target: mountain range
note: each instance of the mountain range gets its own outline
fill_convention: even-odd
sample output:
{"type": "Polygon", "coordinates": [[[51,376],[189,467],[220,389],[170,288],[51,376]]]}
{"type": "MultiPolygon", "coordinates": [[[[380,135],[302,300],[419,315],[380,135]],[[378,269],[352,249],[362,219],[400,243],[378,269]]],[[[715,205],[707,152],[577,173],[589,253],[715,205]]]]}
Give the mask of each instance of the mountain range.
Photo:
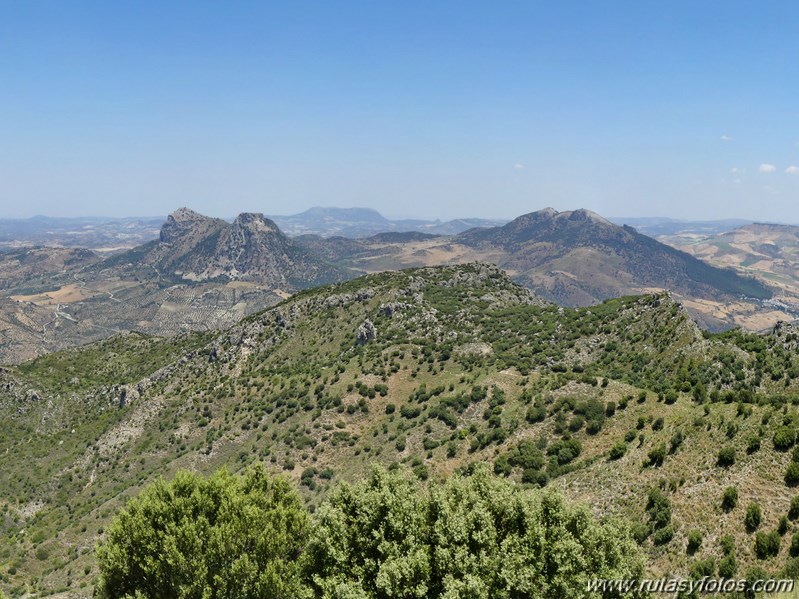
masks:
{"type": "Polygon", "coordinates": [[[105,257],[86,250],[50,249],[13,250],[0,253],[0,284],[6,287],[0,300],[0,361],[17,362],[50,351],[99,339],[125,330],[171,336],[182,331],[226,328],[252,312],[274,304],[300,289],[353,277],[358,273],[331,264],[286,237],[273,221],[257,214],[242,214],[231,223],[201,215],[188,209],[178,209],[164,221],[157,240],[105,257]]]}
{"type": "MultiPolygon", "coordinates": [[[[245,212],[231,223],[181,208],[165,219],[157,240],[107,256],[85,250],[13,249],[0,253],[0,285],[5,288],[0,299],[0,360],[14,363],[47,352],[129,330],[160,335],[228,327],[248,314],[271,305],[301,289],[356,277],[359,273],[479,261],[495,264],[545,299],[569,306],[585,306],[623,295],[668,290],[684,303],[703,326],[719,330],[760,313],[773,292],[761,282],[730,270],[715,267],[586,210],[559,212],[549,209],[523,215],[502,226],[473,228],[449,237],[419,232],[385,232],[359,239],[305,235],[290,239],[271,218],[245,212]]],[[[791,319],[789,313],[770,308],[766,320],[755,320],[756,328],[765,328],[777,320],[791,319]]]]}
{"type": "Polygon", "coordinates": [[[514,280],[532,289],[543,298],[568,306],[588,306],[612,297],[667,289],[685,302],[694,317],[708,328],[717,329],[750,322],[757,328],[766,328],[778,320],[793,319],[790,313],[774,312],[768,307],[769,317],[762,321],[745,319],[764,312],[763,302],[772,298],[772,291],[762,282],[729,269],[715,267],[644,235],[629,226],[619,226],[596,214],[586,210],[559,212],[549,208],[521,216],[502,226],[474,229],[453,236],[420,238],[414,234],[375,237],[357,240],[305,236],[297,238],[297,242],[343,266],[370,272],[399,268],[463,263],[478,260],[496,264],[509,273],[514,280]]]}

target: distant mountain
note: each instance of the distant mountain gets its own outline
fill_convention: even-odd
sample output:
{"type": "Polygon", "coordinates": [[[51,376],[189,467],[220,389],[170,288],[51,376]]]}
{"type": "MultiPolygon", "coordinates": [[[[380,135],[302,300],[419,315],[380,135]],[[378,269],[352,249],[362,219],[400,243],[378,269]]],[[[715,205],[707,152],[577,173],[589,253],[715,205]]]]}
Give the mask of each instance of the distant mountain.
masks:
{"type": "Polygon", "coordinates": [[[0,252],[0,288],[6,288],[0,298],[0,362],[18,361],[50,351],[106,337],[123,330],[170,336],[185,331],[227,328],[250,313],[272,305],[298,290],[354,277],[357,272],[331,264],[328,260],[286,237],[274,222],[259,214],[241,214],[231,223],[182,208],[171,214],[161,228],[158,239],[100,260],[92,251],[49,248],[0,252]]]}
{"type": "Polygon", "coordinates": [[[703,221],[682,220],[660,217],[618,217],[608,219],[621,226],[626,225],[633,227],[638,231],[652,237],[657,237],[665,235],[712,235],[722,233],[751,223],[752,221],[740,219],[730,219],[703,221]]]}
{"type": "Polygon", "coordinates": [[[325,237],[339,236],[353,238],[362,238],[385,232],[421,232],[430,234],[453,235],[475,227],[495,226],[507,221],[470,218],[471,219],[457,219],[449,221],[410,219],[390,220],[375,210],[367,208],[314,207],[302,213],[286,216],[270,216],[287,234],[293,236],[313,234],[325,237]]]}
{"type": "MultiPolygon", "coordinates": [[[[384,237],[343,241],[338,239],[302,238],[297,241],[341,265],[373,272],[400,268],[464,263],[477,260],[495,264],[506,270],[513,278],[546,299],[568,306],[589,306],[609,298],[657,290],[669,290],[683,300],[692,313],[704,326],[715,329],[743,323],[736,320],[740,310],[750,316],[761,309],[761,302],[772,297],[772,291],[763,283],[730,270],[715,267],[644,235],[629,226],[622,227],[595,213],[585,210],[561,212],[548,208],[521,216],[502,226],[467,230],[457,235],[436,238],[391,240],[384,237]]],[[[787,314],[773,314],[772,320],[789,318],[787,314]]],[[[760,330],[762,324],[753,320],[747,323],[760,330]]]]}
{"type": "Polygon", "coordinates": [[[94,217],[65,218],[41,216],[36,216],[28,219],[0,219],[0,246],[11,246],[15,247],[28,246],[75,247],[103,250],[109,250],[133,247],[157,238],[164,217],[140,217],[118,218],[94,217]]]}
{"type": "Polygon", "coordinates": [[[289,239],[273,221],[260,214],[242,213],[231,224],[224,220],[204,216],[186,208],[181,208],[169,216],[160,231],[159,240],[108,259],[97,268],[121,267],[138,272],[147,268],[175,281],[249,281],[290,291],[344,279],[354,275],[332,265],[289,239]]]}
{"type": "Polygon", "coordinates": [[[567,305],[584,305],[649,288],[666,289],[689,297],[716,298],[721,296],[766,299],[771,298],[771,291],[762,283],[743,277],[731,270],[719,269],[642,234],[628,226],[620,227],[592,212],[585,210],[558,212],[550,208],[522,216],[501,227],[465,232],[454,239],[470,247],[505,250],[506,255],[499,265],[515,274],[516,279],[535,289],[545,297],[567,305]]]}

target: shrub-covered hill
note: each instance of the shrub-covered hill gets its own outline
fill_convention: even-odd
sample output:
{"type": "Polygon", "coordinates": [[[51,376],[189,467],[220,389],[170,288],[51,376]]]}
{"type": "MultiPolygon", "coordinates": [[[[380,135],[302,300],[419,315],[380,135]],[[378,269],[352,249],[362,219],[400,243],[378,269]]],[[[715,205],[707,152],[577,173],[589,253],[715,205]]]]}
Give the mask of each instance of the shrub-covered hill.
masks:
{"type": "Polygon", "coordinates": [[[312,510],[338,480],[360,480],[373,462],[406,464],[419,479],[442,478],[457,470],[467,473],[479,462],[523,485],[560,487],[572,499],[588,502],[597,513],[626,517],[648,555],[652,574],[744,573],[755,567],[776,573],[793,566],[791,555],[799,508],[792,485],[799,483],[799,465],[791,466],[799,421],[798,334],[788,325],[762,336],[739,333],[705,335],[668,295],[618,298],[590,308],[568,309],[544,303],[492,266],[473,264],[379,274],[302,292],[220,334],[197,334],[166,340],[130,334],[0,371],[0,585],[13,593],[88,592],[97,575],[93,548],[119,506],[156,478],[186,468],[209,472],[226,465],[234,471],[258,461],[296,478],[312,510]],[[759,504],[761,520],[756,528],[744,522],[751,503],[759,504]]]}

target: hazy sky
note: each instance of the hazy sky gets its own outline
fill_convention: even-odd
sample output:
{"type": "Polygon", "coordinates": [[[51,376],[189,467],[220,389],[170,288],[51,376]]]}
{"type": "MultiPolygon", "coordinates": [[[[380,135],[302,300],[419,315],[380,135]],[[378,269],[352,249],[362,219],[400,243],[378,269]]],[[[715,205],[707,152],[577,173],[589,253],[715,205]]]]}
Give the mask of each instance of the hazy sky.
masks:
{"type": "Polygon", "coordinates": [[[796,2],[742,1],[449,1],[429,0],[189,2],[0,0],[0,216],[165,214],[182,205],[223,217],[246,210],[277,214],[295,213],[315,205],[369,206],[391,216],[448,217],[511,217],[550,205],[558,209],[588,208],[610,216],[732,217],[799,222],[799,6],[796,2]]]}

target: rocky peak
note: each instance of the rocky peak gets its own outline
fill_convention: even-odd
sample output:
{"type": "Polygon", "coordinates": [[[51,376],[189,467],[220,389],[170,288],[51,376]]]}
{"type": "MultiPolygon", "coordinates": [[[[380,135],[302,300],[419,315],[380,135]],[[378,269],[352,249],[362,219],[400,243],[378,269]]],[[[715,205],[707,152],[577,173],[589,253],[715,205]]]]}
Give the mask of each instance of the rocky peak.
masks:
{"type": "Polygon", "coordinates": [[[279,233],[280,231],[278,227],[274,221],[270,220],[260,213],[240,213],[233,223],[233,227],[261,233],[279,233]]]}
{"type": "Polygon", "coordinates": [[[160,241],[164,243],[173,243],[179,239],[195,231],[211,228],[216,223],[225,223],[223,221],[202,215],[188,208],[181,207],[168,216],[166,221],[162,226],[160,233],[160,241]]]}
{"type": "Polygon", "coordinates": [[[573,211],[560,213],[559,216],[560,216],[574,222],[589,222],[606,225],[615,226],[615,225],[597,213],[584,209],[579,209],[573,211]]]}

